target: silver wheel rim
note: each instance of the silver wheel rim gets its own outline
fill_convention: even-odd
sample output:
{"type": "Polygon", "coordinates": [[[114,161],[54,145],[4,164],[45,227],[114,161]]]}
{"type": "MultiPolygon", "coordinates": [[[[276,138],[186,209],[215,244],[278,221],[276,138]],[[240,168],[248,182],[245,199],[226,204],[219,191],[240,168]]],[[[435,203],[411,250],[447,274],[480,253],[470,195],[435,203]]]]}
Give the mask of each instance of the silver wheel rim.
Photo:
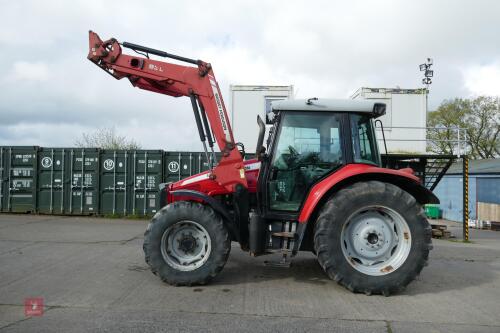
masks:
{"type": "Polygon", "coordinates": [[[410,252],[411,246],[411,233],[407,223],[401,215],[392,209],[382,206],[371,206],[360,209],[352,215],[344,226],[341,233],[342,249],[344,255],[348,262],[358,271],[367,275],[374,276],[380,276],[388,274],[396,270],[404,264],[410,252]]]}
{"type": "Polygon", "coordinates": [[[192,271],[202,266],[207,261],[211,251],[211,241],[210,236],[204,227],[193,221],[184,220],[186,221],[180,221],[167,228],[163,234],[161,240],[161,250],[163,258],[168,265],[180,271],[192,271]]]}

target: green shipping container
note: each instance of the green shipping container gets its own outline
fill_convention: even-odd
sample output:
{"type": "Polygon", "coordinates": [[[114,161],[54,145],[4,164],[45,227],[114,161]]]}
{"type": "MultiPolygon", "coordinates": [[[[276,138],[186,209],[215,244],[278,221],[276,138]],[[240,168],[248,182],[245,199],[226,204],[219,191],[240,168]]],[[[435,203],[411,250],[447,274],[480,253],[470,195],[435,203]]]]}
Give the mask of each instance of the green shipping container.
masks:
{"type": "MultiPolygon", "coordinates": [[[[164,152],[164,182],[175,182],[190,176],[200,173],[209,169],[209,165],[205,153],[197,152],[164,152]]],[[[217,161],[221,158],[221,153],[215,153],[217,161]]],[[[209,154],[209,159],[212,163],[212,154],[209,154]]]]}
{"type": "Polygon", "coordinates": [[[36,159],[38,147],[34,146],[22,147],[0,147],[0,164],[1,168],[0,173],[1,178],[0,191],[0,211],[5,212],[34,212],[36,209],[36,181],[37,159],[36,159]]]}
{"type": "Polygon", "coordinates": [[[158,202],[157,198],[159,185],[162,181],[163,177],[163,151],[159,150],[139,150],[135,151],[115,150],[101,150],[100,179],[100,213],[104,215],[153,215],[158,209],[158,202]]]}
{"type": "Polygon", "coordinates": [[[437,204],[428,204],[426,205],[425,206],[425,212],[428,218],[435,219],[437,219],[441,217],[439,205],[437,204]]]}
{"type": "Polygon", "coordinates": [[[99,153],[98,149],[92,148],[40,148],[38,152],[38,177],[37,188],[38,190],[37,201],[38,212],[46,214],[62,214],[79,215],[98,214],[98,188],[99,174],[98,170],[99,162],[99,153]]]}
{"type": "MultiPolygon", "coordinates": [[[[160,183],[177,181],[210,169],[204,152],[165,152],[161,150],[102,150],[94,148],[51,148],[31,146],[28,147],[0,147],[0,212],[36,212],[44,214],[77,215],[99,214],[104,215],[153,215],[158,209],[159,203],[158,192],[160,183]]],[[[216,153],[216,161],[220,160],[222,153],[216,153]]],[[[211,153],[208,160],[212,160],[211,153]]]]}

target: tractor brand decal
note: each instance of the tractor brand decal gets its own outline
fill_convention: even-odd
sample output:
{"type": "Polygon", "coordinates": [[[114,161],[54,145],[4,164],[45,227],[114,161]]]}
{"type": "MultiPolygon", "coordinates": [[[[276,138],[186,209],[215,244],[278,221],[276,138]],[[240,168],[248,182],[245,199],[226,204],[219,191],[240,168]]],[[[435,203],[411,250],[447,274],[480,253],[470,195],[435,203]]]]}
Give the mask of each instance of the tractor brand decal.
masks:
{"type": "Polygon", "coordinates": [[[43,157],[41,161],[41,164],[43,168],[49,168],[51,167],[53,162],[51,158],[49,157],[43,157]]]}
{"type": "Polygon", "coordinates": [[[244,168],[246,171],[257,170],[255,169],[260,169],[261,163],[262,162],[255,162],[257,163],[253,163],[245,165],[244,168]]]}
{"type": "Polygon", "coordinates": [[[169,172],[174,173],[179,171],[179,167],[180,167],[179,163],[177,161],[173,161],[168,164],[168,168],[169,172]]]}
{"type": "Polygon", "coordinates": [[[218,113],[221,121],[221,125],[223,129],[226,139],[226,141],[230,142],[231,140],[228,129],[227,122],[223,106],[219,95],[218,88],[215,82],[211,81],[211,83],[215,100],[217,105],[218,113]]]}
{"type": "Polygon", "coordinates": [[[209,173],[204,173],[206,174],[203,174],[187,179],[186,180],[182,182],[181,186],[182,186],[197,182],[202,180],[209,179],[209,173]]]}
{"type": "Polygon", "coordinates": [[[161,66],[158,66],[154,64],[149,64],[148,67],[151,70],[162,72],[163,72],[163,70],[161,66]]]}
{"type": "Polygon", "coordinates": [[[108,171],[113,170],[115,165],[114,161],[111,159],[106,159],[103,164],[104,169],[108,171]]]}

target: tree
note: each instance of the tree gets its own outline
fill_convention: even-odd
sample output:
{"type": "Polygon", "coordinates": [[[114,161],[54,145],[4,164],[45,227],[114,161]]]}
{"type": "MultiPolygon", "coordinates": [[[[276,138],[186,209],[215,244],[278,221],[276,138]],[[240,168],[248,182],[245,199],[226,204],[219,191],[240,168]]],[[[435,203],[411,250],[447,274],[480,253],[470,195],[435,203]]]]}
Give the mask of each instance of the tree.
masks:
{"type": "Polygon", "coordinates": [[[75,146],[80,147],[96,148],[107,149],[122,149],[131,150],[140,149],[141,147],[135,140],[131,139],[127,140],[128,139],[124,136],[117,135],[114,126],[109,128],[97,128],[94,132],[86,133],[82,133],[82,137],[75,140],[75,146]]]}
{"type": "MultiPolygon", "coordinates": [[[[429,142],[428,149],[433,152],[443,154],[452,154],[457,144],[457,132],[456,128],[461,128],[466,129],[468,153],[472,158],[494,158],[500,156],[500,99],[497,97],[481,96],[473,99],[464,99],[458,98],[451,100],[445,100],[436,111],[429,113],[427,123],[428,127],[434,127],[438,129],[428,131],[428,136],[429,142]]],[[[465,138],[461,133],[461,141],[465,138]]]]}

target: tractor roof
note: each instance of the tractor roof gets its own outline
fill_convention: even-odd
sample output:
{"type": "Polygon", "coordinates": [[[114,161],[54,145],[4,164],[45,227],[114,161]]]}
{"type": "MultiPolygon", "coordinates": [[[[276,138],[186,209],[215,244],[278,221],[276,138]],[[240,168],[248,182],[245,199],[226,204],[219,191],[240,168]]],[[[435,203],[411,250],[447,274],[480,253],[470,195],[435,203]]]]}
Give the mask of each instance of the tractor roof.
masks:
{"type": "Polygon", "coordinates": [[[343,112],[366,113],[377,117],[385,114],[386,104],[373,101],[365,100],[335,99],[312,98],[310,99],[304,99],[284,100],[272,102],[272,107],[273,111],[318,111],[343,112]]]}

